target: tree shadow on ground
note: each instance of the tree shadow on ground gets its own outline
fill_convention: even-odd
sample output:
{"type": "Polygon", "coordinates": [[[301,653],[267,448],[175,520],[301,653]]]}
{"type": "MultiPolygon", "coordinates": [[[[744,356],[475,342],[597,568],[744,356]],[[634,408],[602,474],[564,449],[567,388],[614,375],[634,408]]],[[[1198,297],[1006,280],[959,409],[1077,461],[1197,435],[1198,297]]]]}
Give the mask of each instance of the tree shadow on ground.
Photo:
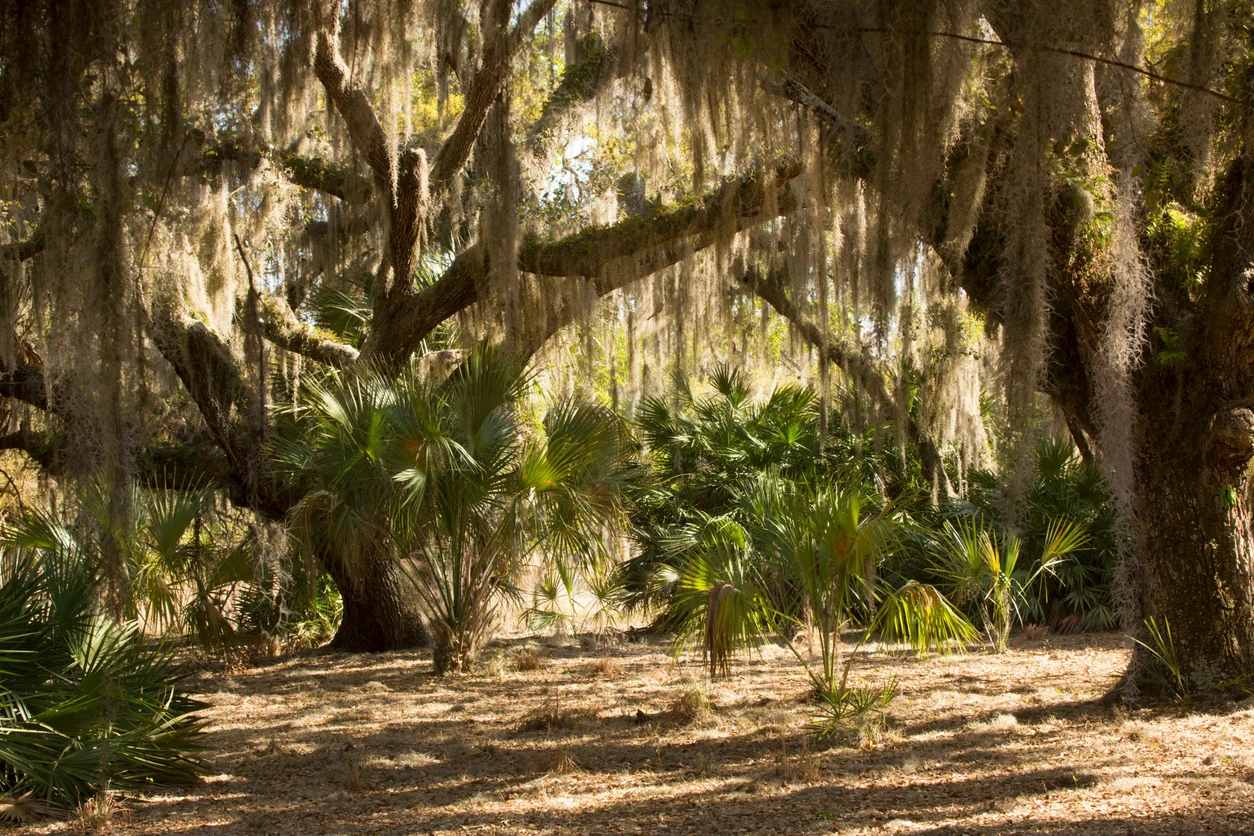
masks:
{"type": "MultiPolygon", "coordinates": [[[[1225,796],[1184,813],[1152,804],[1154,789],[1145,790],[1144,816],[1108,801],[1124,792],[1140,792],[1119,743],[1120,715],[1099,700],[1057,691],[1046,704],[1007,708],[1011,694],[1036,695],[1056,674],[1026,675],[1013,658],[974,657],[979,673],[954,672],[949,662],[882,657],[875,668],[927,677],[905,682],[907,692],[923,700],[931,688],[965,702],[955,708],[921,703],[864,749],[851,731],[845,745],[815,752],[799,731],[805,685],[785,663],[766,659],[746,664],[722,711],[691,726],[668,714],[663,702],[686,678],[655,646],[628,646],[611,651],[623,678],[606,684],[588,673],[596,655],[579,656],[582,647],[543,645],[549,666],[533,673],[434,678],[427,654],[305,655],[216,682],[224,700],[212,738],[219,777],[183,795],[156,796],[137,810],[131,831],[221,834],[284,833],[642,833],[689,834],[754,833],[1237,833],[1241,799],[1225,796]],[[563,687],[569,701],[548,729],[526,731],[527,720],[563,687]],[[1078,750],[1076,733],[1101,726],[1108,737],[1078,750]],[[654,708],[642,723],[629,708],[649,702],[654,708]],[[981,686],[971,694],[953,690],[956,683],[981,686]],[[423,707],[421,717],[401,709],[423,707]]],[[[1164,787],[1217,781],[1215,770],[1186,764],[1156,771],[1164,787]]],[[[1178,709],[1145,714],[1148,723],[1190,714],[1178,709]]],[[[530,643],[502,644],[506,653],[530,643]]]]}

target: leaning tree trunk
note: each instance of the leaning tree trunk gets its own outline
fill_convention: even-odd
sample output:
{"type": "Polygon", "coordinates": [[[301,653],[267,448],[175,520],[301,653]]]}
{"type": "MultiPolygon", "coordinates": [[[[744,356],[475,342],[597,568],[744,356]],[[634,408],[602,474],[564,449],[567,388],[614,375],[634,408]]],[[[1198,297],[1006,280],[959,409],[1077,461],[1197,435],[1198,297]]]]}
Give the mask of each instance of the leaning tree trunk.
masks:
{"type": "MultiPolygon", "coordinates": [[[[1254,449],[1254,411],[1241,407],[1222,409],[1208,419],[1183,420],[1160,401],[1156,405],[1157,415],[1147,421],[1137,466],[1137,561],[1140,611],[1145,618],[1153,617],[1160,628],[1169,625],[1186,688],[1197,691],[1236,680],[1254,681],[1254,531],[1248,466],[1254,449]]],[[[1154,664],[1147,651],[1140,652],[1137,663],[1154,664]]]]}
{"type": "Polygon", "coordinates": [[[330,646],[337,650],[352,652],[377,652],[415,648],[428,645],[428,636],[412,590],[396,560],[388,553],[381,551],[366,551],[347,567],[344,560],[332,559],[324,561],[343,599],[343,619],[330,646]]]}

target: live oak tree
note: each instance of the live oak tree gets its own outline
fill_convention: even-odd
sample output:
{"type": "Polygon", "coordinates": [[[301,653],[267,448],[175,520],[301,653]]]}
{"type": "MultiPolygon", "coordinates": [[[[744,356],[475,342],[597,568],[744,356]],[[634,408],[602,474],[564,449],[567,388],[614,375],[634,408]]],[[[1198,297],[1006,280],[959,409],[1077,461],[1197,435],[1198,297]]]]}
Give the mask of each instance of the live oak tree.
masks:
{"type": "MultiPolygon", "coordinates": [[[[169,3],[150,0],[10,3],[0,29],[0,190],[5,200],[0,390],[11,406],[5,447],[24,450],[50,472],[74,479],[207,481],[264,517],[280,520],[301,498],[269,463],[270,405],[314,367],[402,369],[447,342],[451,322],[465,341],[486,338],[530,357],[563,329],[606,318],[651,331],[655,351],[682,366],[704,329],[727,327],[730,310],[764,304],[823,358],[823,397],[851,387],[865,411],[894,419],[940,494],[952,490],[953,461],[979,455],[980,393],[990,365],[973,353],[975,322],[995,349],[999,399],[1012,431],[1002,451],[1012,474],[1044,394],[1111,480],[1124,524],[1125,617],[1167,619],[1195,688],[1254,674],[1254,558],[1249,465],[1254,453],[1254,177],[1250,8],[1237,0],[949,0],[780,0],[545,0],[169,3]]],[[[397,647],[417,634],[392,562],[362,553],[372,583],[335,640],[346,649],[397,647]]]]}

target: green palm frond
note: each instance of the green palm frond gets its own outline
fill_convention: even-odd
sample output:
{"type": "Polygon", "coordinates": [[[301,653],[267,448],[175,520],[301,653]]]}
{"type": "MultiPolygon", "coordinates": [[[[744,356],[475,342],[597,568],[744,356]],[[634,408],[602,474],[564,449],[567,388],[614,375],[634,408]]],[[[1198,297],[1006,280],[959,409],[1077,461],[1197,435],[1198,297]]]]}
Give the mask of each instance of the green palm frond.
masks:
{"type": "Polygon", "coordinates": [[[981,601],[1001,568],[1001,556],[996,543],[991,534],[974,520],[969,519],[946,520],[936,541],[938,561],[933,567],[937,575],[943,578],[952,598],[962,606],[981,601]]]}
{"type": "Polygon", "coordinates": [[[293,532],[350,579],[366,554],[393,560],[408,576],[436,637],[438,668],[466,666],[496,617],[499,601],[520,598],[519,583],[524,562],[540,554],[568,588],[578,574],[607,561],[606,533],[620,524],[622,501],[618,494],[631,450],[630,437],[621,420],[607,410],[572,402],[557,403],[538,432],[528,433],[515,405],[528,380],[503,354],[484,346],[472,351],[446,381],[437,385],[409,373],[393,378],[376,369],[329,375],[307,385],[298,403],[280,410],[285,425],[274,449],[282,467],[309,489],[292,514],[293,532]]]}
{"type": "Polygon", "coordinates": [[[934,587],[911,580],[898,589],[885,596],[881,602],[871,627],[887,641],[904,643],[917,652],[931,650],[943,652],[962,648],[978,639],[978,632],[966,617],[958,610],[934,587]]]}
{"type": "Polygon", "coordinates": [[[56,806],[71,807],[103,788],[136,789],[156,783],[186,783],[201,773],[202,723],[193,713],[203,706],[188,697],[183,685],[184,673],[174,662],[168,649],[149,645],[133,625],[117,623],[94,610],[97,580],[79,556],[55,550],[9,552],[0,573],[0,667],[6,684],[0,704],[0,794],[15,796],[29,793],[56,806]]]}
{"type": "Polygon", "coordinates": [[[710,676],[729,674],[731,660],[738,651],[758,646],[773,628],[774,618],[766,596],[754,578],[747,532],[734,520],[726,516],[705,518],[692,532],[692,548],[683,557],[683,566],[675,574],[682,623],[675,644],[676,653],[695,638],[699,638],[710,676]]]}

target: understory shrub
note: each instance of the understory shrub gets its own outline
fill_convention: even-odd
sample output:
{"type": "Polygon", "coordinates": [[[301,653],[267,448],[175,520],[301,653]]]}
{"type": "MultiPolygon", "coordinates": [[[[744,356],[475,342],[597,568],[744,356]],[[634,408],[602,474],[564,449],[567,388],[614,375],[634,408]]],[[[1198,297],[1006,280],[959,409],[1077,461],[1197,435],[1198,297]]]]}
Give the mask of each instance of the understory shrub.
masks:
{"type": "Polygon", "coordinates": [[[183,673],[167,646],[146,642],[133,622],[121,622],[105,615],[98,605],[99,579],[83,556],[48,543],[46,549],[11,547],[0,558],[0,796],[36,798],[55,808],[71,809],[104,790],[137,790],[153,784],[191,783],[203,771],[200,757],[203,721],[194,714],[205,705],[188,697],[183,673]]]}

